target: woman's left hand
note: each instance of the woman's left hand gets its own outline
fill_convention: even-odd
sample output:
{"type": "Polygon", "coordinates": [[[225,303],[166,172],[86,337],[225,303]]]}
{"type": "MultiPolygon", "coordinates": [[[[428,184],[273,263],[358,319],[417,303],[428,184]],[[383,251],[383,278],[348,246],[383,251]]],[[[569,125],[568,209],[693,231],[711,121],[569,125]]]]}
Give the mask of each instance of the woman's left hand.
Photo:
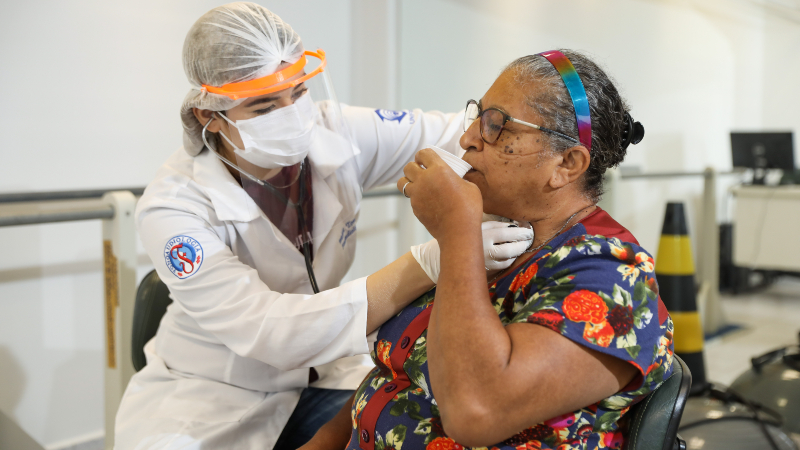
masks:
{"type": "Polygon", "coordinates": [[[415,161],[407,164],[404,169],[405,176],[398,180],[397,187],[402,192],[405,185],[405,194],[409,199],[415,215],[431,234],[435,238],[441,242],[452,234],[457,235],[466,227],[475,227],[480,228],[483,206],[481,193],[477,186],[458,177],[456,173],[431,149],[423,149],[416,153],[415,161]]]}

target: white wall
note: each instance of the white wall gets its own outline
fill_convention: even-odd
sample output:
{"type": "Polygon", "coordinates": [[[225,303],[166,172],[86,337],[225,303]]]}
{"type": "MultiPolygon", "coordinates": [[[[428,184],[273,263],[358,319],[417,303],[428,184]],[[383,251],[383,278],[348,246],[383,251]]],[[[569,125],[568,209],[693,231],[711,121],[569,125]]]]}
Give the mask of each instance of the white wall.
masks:
{"type": "MultiPolygon", "coordinates": [[[[4,126],[0,180],[0,192],[63,190],[146,185],[160,164],[181,145],[180,105],[188,89],[181,62],[183,39],[190,26],[206,11],[225,2],[199,0],[116,2],[93,0],[4,2],[0,25],[0,121],[4,126]]],[[[95,221],[0,229],[0,410],[18,422],[22,428],[43,445],[54,446],[103,430],[103,349],[100,223],[95,221]]],[[[351,54],[349,2],[269,0],[268,7],[293,25],[309,48],[323,47],[329,56],[329,66],[340,100],[349,102],[351,54]]],[[[150,268],[147,258],[143,256],[140,277],[150,268]]]]}
{"type": "MultiPolygon", "coordinates": [[[[787,11],[744,0],[649,1],[635,0],[596,1],[592,0],[508,0],[501,2],[438,0],[404,0],[401,20],[400,107],[461,109],[469,98],[481,98],[504,66],[519,56],[557,48],[577,49],[586,52],[607,69],[632,107],[632,115],[646,126],[646,137],[639,145],[630,147],[625,165],[638,165],[645,171],[702,171],[707,165],[722,170],[731,168],[728,133],[733,129],[800,129],[800,112],[795,105],[800,96],[800,87],[795,80],[800,66],[800,9],[787,11]]],[[[646,248],[656,251],[665,201],[673,199],[687,201],[692,216],[698,206],[702,182],[701,178],[676,181],[626,181],[628,199],[616,210],[616,218],[633,232],[646,248]]]]}
{"type": "MultiPolygon", "coordinates": [[[[630,149],[628,163],[649,171],[719,169],[730,168],[728,133],[731,129],[800,129],[800,85],[795,81],[800,67],[800,10],[767,1],[725,0],[559,0],[507,0],[500,2],[441,0],[390,0],[308,1],[273,0],[261,2],[295,26],[309,48],[322,47],[328,52],[331,70],[340,100],[369,106],[455,110],[484,93],[504,65],[519,56],[559,47],[586,50],[612,73],[647,132],[644,142],[630,149]],[[377,27],[382,38],[366,39],[377,27]]],[[[4,124],[0,192],[96,188],[145,185],[163,160],[180,146],[178,107],[188,88],[180,61],[183,36],[197,17],[220,2],[195,0],[120,2],[77,0],[69,2],[6,2],[0,20],[0,122],[4,124]]],[[[100,225],[96,221],[0,229],[0,409],[40,442],[51,447],[102,430],[102,303],[100,225]]],[[[686,200],[694,213],[702,183],[698,180],[625,182],[630,192],[616,216],[650,249],[655,251],[666,199],[686,200]]],[[[383,229],[401,219],[398,199],[365,201],[360,222],[357,260],[347,278],[371,273],[397,255],[399,237],[383,229]]],[[[150,267],[143,257],[141,275],[150,267]]]]}

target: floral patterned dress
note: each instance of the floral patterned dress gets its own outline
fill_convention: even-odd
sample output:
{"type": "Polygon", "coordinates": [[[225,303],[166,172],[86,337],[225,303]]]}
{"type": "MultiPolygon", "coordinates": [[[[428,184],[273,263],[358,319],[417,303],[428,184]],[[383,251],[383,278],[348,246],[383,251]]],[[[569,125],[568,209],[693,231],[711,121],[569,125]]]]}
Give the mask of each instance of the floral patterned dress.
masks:
{"type": "MultiPolygon", "coordinates": [[[[639,370],[639,375],[620,392],[597,403],[532,426],[490,447],[494,449],[617,449],[623,447],[624,417],[629,408],[661,384],[672,372],[673,348],[672,340],[673,324],[658,294],[653,258],[639,246],[634,237],[598,207],[592,214],[545,246],[518,268],[489,287],[490,297],[502,324],[529,323],[549,328],[586,347],[625,360],[639,370]]],[[[433,290],[422,296],[381,327],[372,355],[376,366],[357,390],[351,414],[353,430],[347,449],[352,450],[444,450],[465,448],[448,437],[443,429],[437,405],[431,393],[427,362],[426,339],[427,324],[435,294],[433,290]]]]}

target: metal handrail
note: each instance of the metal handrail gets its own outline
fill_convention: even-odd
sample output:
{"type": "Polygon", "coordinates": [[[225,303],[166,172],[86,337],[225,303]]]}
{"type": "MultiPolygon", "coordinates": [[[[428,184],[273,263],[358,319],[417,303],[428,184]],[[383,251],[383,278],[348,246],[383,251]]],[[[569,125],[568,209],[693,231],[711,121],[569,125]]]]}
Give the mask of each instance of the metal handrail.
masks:
{"type": "Polygon", "coordinates": [[[372,198],[392,196],[404,196],[396,187],[392,186],[385,186],[377,188],[364,192],[362,195],[363,198],[372,198]]]}
{"type": "MultiPolygon", "coordinates": [[[[700,171],[698,172],[664,172],[642,173],[636,173],[620,174],[620,179],[632,179],[655,178],[687,177],[692,177],[696,176],[701,177],[708,176],[708,171],[700,171]]],[[[714,172],[718,175],[732,175],[741,174],[745,172],[744,170],[732,170],[734,171],[718,172],[714,172]]]]}
{"type": "MultiPolygon", "coordinates": [[[[130,191],[137,197],[142,195],[144,191],[145,187],[137,187],[133,188],[123,188],[105,189],[62,191],[34,192],[24,192],[18,193],[0,194],[0,204],[7,203],[34,202],[87,199],[100,198],[108,192],[117,191],[130,191]]],[[[400,192],[393,188],[380,188],[363,193],[363,198],[368,198],[403,195],[400,192]]],[[[86,219],[76,219],[79,220],[88,220],[86,219]]]]}
{"type": "Polygon", "coordinates": [[[16,226],[38,224],[103,219],[114,219],[114,211],[113,207],[104,205],[88,210],[84,208],[80,210],[66,210],[54,212],[47,212],[9,216],[4,216],[0,215],[0,227],[16,226]]]}
{"type": "MultiPolygon", "coordinates": [[[[55,211],[39,212],[5,216],[0,214],[0,227],[17,226],[39,224],[114,218],[114,208],[105,204],[91,208],[84,206],[73,208],[67,208],[55,211]]],[[[86,191],[72,191],[8,194],[0,195],[0,203],[25,202],[36,202],[58,200],[99,198],[109,191],[101,190],[88,190],[86,191]]],[[[393,187],[382,187],[364,193],[362,198],[374,198],[392,196],[402,196],[402,193],[393,187]]],[[[139,196],[144,188],[129,189],[133,194],[139,196]]]]}
{"type": "Polygon", "coordinates": [[[34,202],[48,201],[71,200],[100,198],[108,192],[117,191],[130,191],[136,196],[141,196],[145,188],[143,187],[135,187],[133,188],[98,189],[88,190],[58,191],[36,192],[24,192],[18,193],[0,194],[0,204],[5,203],[34,202]]]}

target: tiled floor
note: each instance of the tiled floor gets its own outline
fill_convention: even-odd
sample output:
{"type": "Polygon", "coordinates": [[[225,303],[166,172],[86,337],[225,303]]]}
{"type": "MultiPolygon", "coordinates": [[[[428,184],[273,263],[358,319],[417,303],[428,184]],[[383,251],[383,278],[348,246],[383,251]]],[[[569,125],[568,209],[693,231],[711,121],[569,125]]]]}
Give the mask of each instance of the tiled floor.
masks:
{"type": "Polygon", "coordinates": [[[750,368],[750,358],[767,352],[773,349],[798,343],[798,332],[800,332],[800,279],[783,277],[767,289],[752,293],[733,296],[722,296],[722,304],[728,323],[741,325],[743,328],[706,342],[705,347],[706,366],[709,381],[728,385],[743,372],[750,368]]]}

